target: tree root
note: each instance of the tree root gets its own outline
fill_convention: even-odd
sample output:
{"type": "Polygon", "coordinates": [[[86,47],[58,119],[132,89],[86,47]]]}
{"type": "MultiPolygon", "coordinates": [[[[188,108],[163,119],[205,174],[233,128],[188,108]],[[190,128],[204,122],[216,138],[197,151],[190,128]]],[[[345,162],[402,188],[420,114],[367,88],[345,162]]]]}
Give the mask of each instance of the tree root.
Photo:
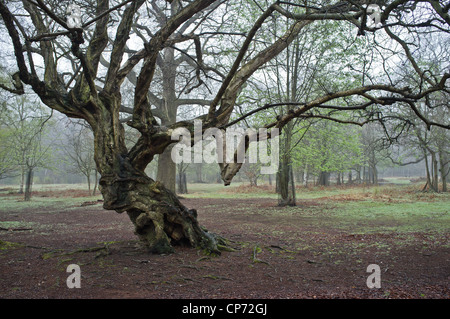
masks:
{"type": "Polygon", "coordinates": [[[262,260],[257,257],[257,254],[261,253],[262,251],[261,247],[259,247],[259,244],[256,244],[253,248],[252,263],[263,263],[268,265],[271,266],[268,262],[262,260]]]}
{"type": "Polygon", "coordinates": [[[81,248],[73,251],[65,252],[61,252],[61,250],[55,250],[41,255],[41,258],[45,260],[50,258],[57,257],[68,256],[73,255],[79,253],[85,253],[96,252],[100,251],[100,253],[96,255],[95,259],[96,258],[103,256],[109,255],[110,253],[108,245],[104,245],[106,246],[102,246],[87,248],[81,248]]]}
{"type": "MultiPolygon", "coordinates": [[[[170,254],[175,252],[174,246],[188,246],[199,249],[206,255],[217,256],[223,251],[234,251],[229,246],[227,240],[215,234],[209,232],[198,224],[197,211],[193,209],[189,209],[183,205],[174,193],[169,190],[159,181],[154,181],[141,172],[135,171],[128,167],[122,166],[120,178],[114,174],[110,176],[102,176],[100,186],[104,199],[104,208],[114,210],[119,213],[126,212],[135,227],[135,233],[149,252],[156,254],[170,254]]],[[[120,164],[125,165],[126,161],[120,164]]]]}

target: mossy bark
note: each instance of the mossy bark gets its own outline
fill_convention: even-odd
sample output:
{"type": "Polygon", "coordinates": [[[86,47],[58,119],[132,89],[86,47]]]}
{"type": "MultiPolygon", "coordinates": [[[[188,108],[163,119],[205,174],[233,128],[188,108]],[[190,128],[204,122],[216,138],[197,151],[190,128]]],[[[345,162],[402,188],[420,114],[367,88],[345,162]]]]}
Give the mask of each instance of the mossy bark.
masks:
{"type": "Polygon", "coordinates": [[[161,254],[172,253],[175,245],[187,245],[201,249],[211,254],[221,254],[218,246],[221,242],[221,238],[207,231],[198,224],[196,209],[189,209],[182,204],[173,192],[167,189],[163,184],[148,177],[144,172],[145,165],[138,161],[132,161],[124,143],[124,131],[122,125],[116,118],[110,117],[110,112],[104,112],[105,119],[96,119],[94,126],[95,158],[98,170],[101,176],[99,183],[99,187],[104,199],[104,209],[113,210],[119,213],[126,212],[135,227],[135,233],[151,252],[161,254]]]}

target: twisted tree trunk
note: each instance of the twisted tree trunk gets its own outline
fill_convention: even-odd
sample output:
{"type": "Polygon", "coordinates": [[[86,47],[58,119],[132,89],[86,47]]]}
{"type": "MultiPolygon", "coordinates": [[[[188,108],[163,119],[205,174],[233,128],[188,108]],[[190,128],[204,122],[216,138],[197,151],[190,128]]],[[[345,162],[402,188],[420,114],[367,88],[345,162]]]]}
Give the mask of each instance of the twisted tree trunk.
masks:
{"type": "Polygon", "coordinates": [[[187,245],[203,249],[209,253],[219,254],[218,237],[208,232],[200,226],[197,220],[197,213],[195,209],[189,209],[184,206],[173,193],[164,187],[162,183],[156,181],[129,167],[126,159],[120,159],[118,165],[117,174],[101,176],[100,188],[104,198],[104,208],[114,210],[120,213],[126,211],[135,228],[135,233],[151,252],[160,254],[173,253],[173,245],[187,245]]]}
{"type": "Polygon", "coordinates": [[[185,244],[202,249],[207,253],[220,254],[219,248],[224,244],[223,239],[210,233],[200,226],[197,220],[197,210],[187,208],[179,201],[174,193],[169,190],[160,182],[155,181],[144,173],[145,166],[149,162],[148,158],[143,157],[139,160],[132,161],[130,153],[125,146],[124,130],[118,119],[118,113],[105,111],[98,114],[92,125],[94,131],[95,153],[95,159],[98,171],[101,176],[99,183],[99,187],[104,199],[104,209],[113,210],[119,213],[126,212],[135,227],[135,233],[151,252],[162,254],[173,252],[173,246],[185,244]]]}

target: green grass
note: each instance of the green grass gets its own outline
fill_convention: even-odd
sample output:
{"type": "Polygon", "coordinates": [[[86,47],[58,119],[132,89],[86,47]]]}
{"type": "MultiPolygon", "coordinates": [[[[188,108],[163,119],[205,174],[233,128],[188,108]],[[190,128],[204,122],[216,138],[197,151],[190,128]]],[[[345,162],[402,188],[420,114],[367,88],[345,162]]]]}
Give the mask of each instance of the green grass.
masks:
{"type": "MultiPolygon", "coordinates": [[[[268,184],[262,184],[262,187],[251,187],[245,182],[234,182],[229,186],[225,186],[222,184],[217,183],[213,184],[201,183],[187,184],[188,194],[184,194],[181,196],[188,198],[235,198],[239,199],[254,198],[271,198],[275,199],[279,197],[275,192],[274,186],[272,186],[272,190],[269,190],[268,184]]],[[[297,188],[296,193],[296,198],[300,200],[303,199],[317,199],[325,197],[345,195],[360,194],[376,192],[383,189],[390,189],[407,184],[399,180],[396,185],[369,186],[349,187],[337,187],[333,186],[329,187],[315,186],[297,188]]]]}
{"type": "Polygon", "coordinates": [[[14,221],[0,221],[0,228],[6,229],[23,228],[32,228],[34,224],[35,223],[30,222],[14,221]]]}
{"type": "MultiPolygon", "coordinates": [[[[274,185],[272,191],[267,189],[268,185],[264,183],[263,187],[253,187],[248,186],[248,183],[241,183],[237,182],[232,184],[229,186],[225,186],[222,184],[208,184],[204,183],[194,184],[188,184],[187,188],[188,190],[188,194],[182,194],[183,197],[188,198],[221,198],[228,199],[233,198],[238,199],[261,198],[268,198],[277,199],[279,194],[275,193],[274,185]]],[[[302,199],[312,199],[327,196],[331,196],[343,194],[348,194],[355,191],[352,189],[339,189],[332,187],[329,188],[312,187],[306,188],[297,189],[296,194],[297,198],[302,199]]]]}
{"type": "Polygon", "coordinates": [[[197,183],[193,184],[188,184],[187,189],[188,187],[188,194],[184,194],[181,196],[190,198],[199,197],[216,197],[218,193],[219,194],[223,192],[225,190],[225,186],[222,184],[210,184],[197,183]]]}
{"type": "Polygon", "coordinates": [[[407,185],[411,184],[411,179],[413,179],[408,177],[408,178],[390,177],[385,177],[382,179],[389,183],[400,185],[407,185]]]}
{"type": "Polygon", "coordinates": [[[336,196],[356,194],[360,194],[369,193],[371,190],[367,187],[349,188],[327,187],[310,187],[308,188],[303,188],[297,189],[296,194],[296,198],[301,200],[302,199],[317,199],[325,197],[336,196]]]}
{"type": "Polygon", "coordinates": [[[187,188],[188,190],[188,194],[182,194],[183,197],[188,198],[222,198],[226,199],[235,198],[241,199],[250,198],[277,198],[277,194],[273,192],[269,192],[256,188],[250,192],[241,192],[239,187],[247,184],[238,182],[226,187],[222,184],[217,183],[213,184],[200,183],[188,184],[187,188]]]}
{"type": "Polygon", "coordinates": [[[33,194],[30,201],[24,201],[23,195],[18,194],[19,189],[17,185],[0,185],[0,211],[17,212],[23,211],[28,209],[32,209],[37,212],[53,212],[56,210],[60,211],[80,206],[82,202],[91,201],[95,201],[102,198],[98,191],[96,196],[91,196],[70,197],[70,191],[88,191],[87,184],[33,184],[33,192],[37,192],[38,196],[33,194]],[[45,197],[40,194],[45,191],[45,197]],[[62,195],[63,191],[68,193],[66,195],[62,195]],[[51,195],[54,191],[55,196],[51,195]]]}
{"type": "MultiPolygon", "coordinates": [[[[75,184],[33,184],[32,190],[35,191],[54,191],[75,190],[88,190],[88,188],[87,184],[83,183],[79,183],[75,184]]],[[[13,192],[17,193],[19,189],[19,185],[8,185],[0,184],[0,189],[11,189],[13,192]]],[[[6,191],[0,191],[0,193],[8,193],[9,191],[10,190],[6,191]]],[[[90,186],[93,187],[93,185],[90,186]]]]}
{"type": "Polygon", "coordinates": [[[6,241],[0,240],[0,251],[5,250],[11,249],[23,246],[23,244],[17,243],[6,241]]]}
{"type": "Polygon", "coordinates": [[[80,197],[76,198],[64,197],[40,197],[36,196],[32,197],[30,201],[24,201],[22,197],[16,196],[5,196],[0,198],[0,211],[6,211],[12,213],[22,212],[29,209],[33,209],[33,213],[51,213],[57,211],[61,211],[78,207],[85,201],[93,201],[97,200],[100,196],[80,197]]]}
{"type": "Polygon", "coordinates": [[[414,232],[427,232],[431,231],[442,232],[447,232],[450,228],[450,210],[448,201],[424,202],[419,201],[415,202],[391,203],[379,202],[378,201],[364,201],[337,203],[334,208],[329,210],[332,219],[336,221],[336,227],[339,228],[350,230],[354,233],[389,232],[401,233],[414,232]]]}
{"type": "MultiPolygon", "coordinates": [[[[406,183],[399,182],[395,184],[372,186],[348,187],[320,187],[298,188],[296,194],[298,206],[275,210],[271,208],[257,208],[251,204],[247,206],[233,206],[233,211],[238,211],[244,214],[258,213],[280,222],[285,219],[289,221],[290,216],[296,215],[303,218],[304,222],[313,227],[319,229],[324,227],[338,231],[353,234],[366,234],[377,233],[390,234],[407,238],[410,233],[424,233],[428,236],[435,236],[445,235],[450,229],[450,193],[420,193],[421,185],[406,185],[406,183]]],[[[193,184],[189,189],[190,193],[182,196],[190,198],[225,198],[246,199],[255,198],[255,205],[258,198],[272,198],[276,202],[278,195],[271,191],[255,188],[252,193],[247,186],[244,193],[240,185],[224,187],[219,184],[193,184]]]]}

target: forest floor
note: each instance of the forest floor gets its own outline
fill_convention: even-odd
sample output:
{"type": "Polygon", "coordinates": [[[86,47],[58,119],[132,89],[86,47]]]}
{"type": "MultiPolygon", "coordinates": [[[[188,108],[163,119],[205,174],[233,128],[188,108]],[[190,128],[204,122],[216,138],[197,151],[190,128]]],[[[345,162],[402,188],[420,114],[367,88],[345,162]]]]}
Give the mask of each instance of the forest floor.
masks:
{"type": "Polygon", "coordinates": [[[421,186],[344,187],[298,189],[297,207],[277,207],[277,198],[270,186],[253,188],[241,186],[213,192],[209,194],[192,193],[183,197],[182,201],[188,208],[197,208],[200,223],[210,231],[229,239],[233,251],[226,251],[217,257],[206,256],[196,249],[178,246],[172,255],[152,255],[139,245],[127,215],[104,210],[98,197],[86,197],[86,192],[78,190],[53,190],[35,192],[31,202],[23,202],[21,197],[6,189],[0,190],[0,298],[11,299],[134,298],[171,299],[204,298],[309,299],[322,298],[407,299],[411,298],[446,299],[450,298],[450,231],[450,195],[419,192],[421,186]],[[71,264],[79,264],[81,272],[81,289],[69,289],[66,282],[69,275],[66,268],[71,264]],[[381,288],[368,288],[367,280],[371,273],[366,270],[371,263],[380,266],[381,288]]]}

